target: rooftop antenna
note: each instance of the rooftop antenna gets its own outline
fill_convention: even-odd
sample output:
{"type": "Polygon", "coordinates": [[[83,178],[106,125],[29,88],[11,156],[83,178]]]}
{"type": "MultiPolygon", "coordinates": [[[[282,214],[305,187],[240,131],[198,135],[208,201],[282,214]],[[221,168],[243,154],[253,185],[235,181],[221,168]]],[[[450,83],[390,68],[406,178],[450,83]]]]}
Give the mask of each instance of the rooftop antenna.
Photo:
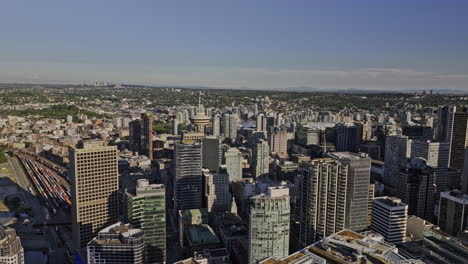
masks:
{"type": "Polygon", "coordinates": [[[201,90],[199,93],[198,104],[200,110],[201,104],[201,90]]]}

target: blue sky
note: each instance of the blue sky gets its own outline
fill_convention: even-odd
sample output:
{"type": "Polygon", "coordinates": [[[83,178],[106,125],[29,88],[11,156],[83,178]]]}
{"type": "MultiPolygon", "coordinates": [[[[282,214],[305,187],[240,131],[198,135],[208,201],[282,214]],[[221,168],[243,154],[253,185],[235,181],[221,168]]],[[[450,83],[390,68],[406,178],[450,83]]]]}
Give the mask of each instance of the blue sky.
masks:
{"type": "Polygon", "coordinates": [[[124,1],[112,0],[86,1],[68,1],[58,0],[28,1],[2,1],[0,5],[0,82],[49,82],[58,83],[97,80],[157,85],[268,88],[303,87],[334,89],[352,88],[397,90],[410,89],[468,89],[468,1],[397,0],[315,1],[273,0],[237,1],[188,1],[124,1]]]}

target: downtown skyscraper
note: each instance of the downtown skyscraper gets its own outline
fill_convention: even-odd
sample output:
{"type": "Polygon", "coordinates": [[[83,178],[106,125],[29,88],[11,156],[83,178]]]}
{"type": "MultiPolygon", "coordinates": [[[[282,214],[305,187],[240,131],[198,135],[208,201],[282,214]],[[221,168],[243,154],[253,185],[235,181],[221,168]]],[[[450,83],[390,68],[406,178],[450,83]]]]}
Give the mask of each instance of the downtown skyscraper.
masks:
{"type": "Polygon", "coordinates": [[[269,150],[269,146],[267,141],[262,139],[259,139],[255,145],[253,147],[252,159],[253,173],[254,178],[256,178],[266,176],[269,174],[269,160],[270,156],[269,155],[270,151],[269,150]]]}
{"type": "Polygon", "coordinates": [[[136,188],[130,188],[125,190],[124,201],[124,216],[127,222],[133,225],[133,227],[141,229],[145,235],[145,255],[146,263],[163,263],[166,259],[166,217],[165,194],[165,189],[163,184],[149,184],[148,180],[144,179],[138,179],[136,188]]]}
{"type": "Polygon", "coordinates": [[[174,155],[174,208],[177,210],[198,209],[202,207],[203,178],[202,173],[202,144],[198,142],[179,143],[181,142],[175,144],[174,155]]]}
{"type": "Polygon", "coordinates": [[[71,147],[69,151],[71,182],[72,220],[72,235],[74,248],[78,250],[85,248],[87,243],[96,236],[99,231],[105,227],[115,223],[118,219],[118,163],[117,159],[118,151],[116,146],[104,146],[101,141],[85,141],[78,147],[71,147]]]}
{"type": "Polygon", "coordinates": [[[450,107],[448,114],[448,124],[447,139],[450,145],[449,163],[449,167],[452,168],[463,170],[464,164],[465,149],[468,144],[468,109],[464,108],[450,107]]]}
{"type": "Polygon", "coordinates": [[[248,263],[253,264],[261,260],[271,256],[281,258],[289,254],[290,215],[290,202],[289,189],[283,185],[276,187],[269,187],[267,192],[251,197],[249,236],[248,263]]]}
{"type": "Polygon", "coordinates": [[[141,133],[141,150],[142,154],[147,155],[147,156],[151,161],[153,158],[153,137],[152,133],[153,127],[152,129],[153,119],[153,115],[148,113],[144,113],[146,114],[142,114],[141,133]]]}
{"type": "Polygon", "coordinates": [[[356,231],[362,231],[366,229],[368,224],[369,185],[370,177],[370,159],[353,153],[345,152],[337,152],[329,154],[329,158],[312,160],[301,168],[300,187],[300,210],[299,214],[300,220],[300,244],[304,247],[324,237],[343,229],[350,229],[356,231]]]}

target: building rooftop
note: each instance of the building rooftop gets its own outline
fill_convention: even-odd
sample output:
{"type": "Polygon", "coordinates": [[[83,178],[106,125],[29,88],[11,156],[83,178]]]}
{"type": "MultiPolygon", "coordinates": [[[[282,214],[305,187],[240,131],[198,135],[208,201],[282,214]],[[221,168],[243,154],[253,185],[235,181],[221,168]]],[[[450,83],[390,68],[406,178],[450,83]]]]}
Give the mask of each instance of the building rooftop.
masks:
{"type": "Polygon", "coordinates": [[[205,219],[206,221],[208,217],[208,212],[206,208],[203,208],[199,209],[179,210],[179,216],[184,223],[196,224],[199,221],[201,221],[200,224],[205,223],[205,219]],[[197,222],[195,223],[192,221],[197,220],[197,222]]]}
{"type": "Polygon", "coordinates": [[[406,207],[407,205],[400,200],[402,199],[395,197],[391,197],[385,196],[383,197],[378,197],[374,198],[374,202],[377,202],[387,206],[388,207],[406,207]]]}
{"type": "Polygon", "coordinates": [[[320,257],[312,253],[306,248],[305,248],[290,255],[279,259],[274,257],[270,257],[266,259],[259,262],[259,264],[301,264],[305,263],[310,264],[326,264],[326,259],[320,257]]]}
{"type": "Polygon", "coordinates": [[[344,152],[332,152],[327,154],[332,158],[341,159],[358,160],[364,158],[368,158],[367,155],[368,154],[362,153],[344,152]]]}
{"type": "Polygon", "coordinates": [[[186,232],[187,232],[187,237],[189,241],[190,245],[194,246],[199,245],[213,244],[220,243],[219,239],[216,235],[214,231],[210,226],[205,224],[200,224],[202,225],[194,225],[190,226],[186,232]]]}
{"type": "Polygon", "coordinates": [[[443,192],[441,193],[441,197],[455,201],[462,204],[467,204],[468,206],[468,194],[464,194],[462,191],[458,190],[451,190],[453,191],[449,191],[443,192]]]}
{"type": "Polygon", "coordinates": [[[103,245],[125,245],[128,240],[135,239],[141,239],[144,235],[141,229],[134,228],[129,224],[125,224],[118,222],[105,228],[98,232],[98,236],[89,242],[90,245],[94,244],[103,245]]]}
{"type": "Polygon", "coordinates": [[[407,259],[398,253],[397,249],[394,245],[385,243],[382,236],[372,233],[361,234],[348,230],[343,230],[321,240],[308,248],[309,251],[327,260],[327,263],[352,263],[381,264],[390,263],[388,264],[399,263],[423,263],[417,260],[407,259]]]}

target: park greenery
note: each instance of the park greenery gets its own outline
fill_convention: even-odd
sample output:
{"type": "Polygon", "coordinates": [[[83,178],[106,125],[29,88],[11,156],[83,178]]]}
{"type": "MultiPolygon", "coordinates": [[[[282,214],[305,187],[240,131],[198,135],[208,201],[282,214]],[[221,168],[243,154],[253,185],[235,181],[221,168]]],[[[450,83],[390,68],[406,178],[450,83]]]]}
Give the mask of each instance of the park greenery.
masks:
{"type": "Polygon", "coordinates": [[[0,163],[4,163],[8,161],[6,156],[3,150],[1,148],[0,151],[0,163]]]}
{"type": "Polygon", "coordinates": [[[78,121],[78,115],[81,114],[87,115],[88,118],[110,118],[110,116],[96,113],[94,112],[82,110],[76,106],[70,105],[58,104],[60,105],[54,105],[48,108],[38,109],[9,110],[2,111],[2,115],[23,116],[40,116],[44,118],[65,119],[68,115],[72,116],[74,120],[78,121]]]}

